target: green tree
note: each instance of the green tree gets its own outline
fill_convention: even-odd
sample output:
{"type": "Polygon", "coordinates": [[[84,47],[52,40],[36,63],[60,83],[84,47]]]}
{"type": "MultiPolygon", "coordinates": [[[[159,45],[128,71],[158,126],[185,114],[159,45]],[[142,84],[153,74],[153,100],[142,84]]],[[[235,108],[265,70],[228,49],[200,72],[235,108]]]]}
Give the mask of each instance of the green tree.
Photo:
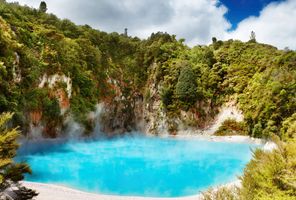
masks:
{"type": "Polygon", "coordinates": [[[278,148],[274,150],[269,152],[265,152],[262,150],[256,150],[254,153],[253,158],[247,165],[241,178],[242,182],[242,188],[240,189],[241,199],[244,200],[254,199],[263,200],[270,200],[274,199],[283,200],[295,200],[296,192],[296,163],[295,159],[296,151],[296,141],[294,140],[287,143],[277,142],[278,148]]]}
{"type": "Polygon", "coordinates": [[[254,31],[251,31],[250,38],[249,42],[256,42],[256,35],[254,31]]]}
{"type": "MultiPolygon", "coordinates": [[[[20,133],[17,128],[11,129],[7,128],[8,121],[12,118],[13,114],[11,113],[5,113],[0,115],[0,191],[4,191],[8,187],[10,187],[11,182],[16,183],[24,178],[23,173],[32,173],[28,165],[24,163],[15,163],[12,158],[15,157],[18,145],[16,140],[20,133]]],[[[38,194],[33,191],[22,187],[19,194],[20,199],[30,199],[38,194]]]]}
{"type": "Polygon", "coordinates": [[[46,2],[42,1],[41,2],[39,7],[39,11],[42,11],[40,12],[46,13],[47,9],[47,5],[46,2]]]}
{"type": "Polygon", "coordinates": [[[184,66],[181,70],[180,77],[179,75],[178,81],[176,85],[176,94],[179,99],[180,100],[184,103],[191,105],[195,102],[197,98],[197,94],[196,90],[197,90],[196,76],[194,73],[193,69],[189,66],[184,66]]]}

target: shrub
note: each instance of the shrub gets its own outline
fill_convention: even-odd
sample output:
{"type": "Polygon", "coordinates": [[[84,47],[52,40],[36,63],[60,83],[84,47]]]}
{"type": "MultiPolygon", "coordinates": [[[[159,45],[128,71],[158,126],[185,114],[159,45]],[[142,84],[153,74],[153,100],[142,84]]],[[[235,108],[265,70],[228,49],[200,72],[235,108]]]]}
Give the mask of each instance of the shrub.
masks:
{"type": "Polygon", "coordinates": [[[223,187],[215,190],[211,189],[203,193],[203,200],[295,200],[296,192],[296,162],[295,158],[296,152],[296,141],[294,140],[287,143],[282,143],[277,139],[278,148],[272,151],[266,152],[260,149],[256,150],[253,154],[253,158],[247,165],[242,176],[240,178],[243,186],[236,188],[229,188],[223,187]]]}
{"type": "Polygon", "coordinates": [[[296,152],[296,140],[286,143],[278,142],[278,148],[270,152],[265,152],[262,150],[257,150],[254,152],[253,159],[247,165],[241,178],[242,182],[241,194],[242,200],[250,200],[254,199],[259,200],[270,200],[274,199],[283,200],[294,200],[296,195],[296,162],[295,158],[296,152]]]}
{"type": "Polygon", "coordinates": [[[239,193],[239,188],[234,188],[220,187],[222,188],[214,189],[210,189],[205,192],[202,193],[202,195],[201,199],[204,200],[240,200],[239,193]]]}
{"type": "Polygon", "coordinates": [[[226,119],[219,128],[214,134],[218,136],[236,135],[246,135],[248,134],[245,123],[243,122],[238,122],[232,119],[226,119]]]}

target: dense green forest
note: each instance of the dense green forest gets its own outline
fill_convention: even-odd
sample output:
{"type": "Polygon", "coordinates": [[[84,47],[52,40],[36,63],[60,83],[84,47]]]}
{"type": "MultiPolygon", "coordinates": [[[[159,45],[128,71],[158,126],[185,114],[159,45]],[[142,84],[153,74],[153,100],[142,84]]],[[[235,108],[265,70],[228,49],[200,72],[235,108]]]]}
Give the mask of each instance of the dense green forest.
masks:
{"type": "Polygon", "coordinates": [[[69,100],[70,110],[76,120],[88,126],[86,118],[87,113],[94,110],[97,103],[102,101],[112,103],[119,89],[127,101],[140,97],[149,103],[150,96],[148,87],[152,84],[162,86],[158,90],[162,106],[168,116],[174,117],[179,114],[181,110],[195,110],[202,118],[205,113],[203,109],[204,104],[196,104],[203,101],[213,109],[213,115],[216,108],[231,97],[236,96],[239,108],[244,112],[247,135],[258,137],[267,137],[274,133],[282,138],[290,136],[281,131],[284,122],[295,113],[296,107],[295,95],[296,91],[296,55],[295,51],[288,51],[278,50],[270,45],[260,44],[252,40],[246,43],[232,40],[222,41],[213,38],[213,43],[208,46],[197,46],[190,48],[184,44],[184,40],[176,40],[175,36],[160,32],[153,34],[147,39],[143,40],[116,33],[107,33],[93,29],[87,25],[77,26],[67,19],[61,20],[52,14],[47,14],[43,11],[1,1],[0,8],[0,41],[0,65],[1,69],[0,80],[0,112],[15,112],[14,123],[26,130],[30,122],[30,114],[38,112],[42,113],[41,119],[47,122],[48,130],[62,123],[59,101],[56,91],[62,90],[67,94],[65,83],[56,84],[54,88],[47,85],[38,87],[44,74],[48,75],[61,74],[71,78],[72,88],[69,100]],[[157,66],[152,70],[153,65],[157,66]]]}
{"type": "MultiPolygon", "coordinates": [[[[276,177],[275,173],[280,172],[278,176],[265,186],[259,187],[259,196],[245,199],[261,199],[260,195],[277,193],[283,199],[292,199],[296,189],[295,182],[296,172],[295,151],[296,117],[296,52],[291,50],[279,50],[273,46],[258,43],[253,37],[248,43],[235,40],[222,41],[213,38],[212,44],[205,46],[198,45],[192,48],[188,47],[183,39],[177,40],[176,36],[161,32],[153,33],[145,40],[118,33],[109,33],[92,29],[89,25],[78,26],[66,19],[61,20],[53,14],[47,14],[45,9],[35,9],[0,0],[0,113],[13,111],[12,125],[20,127],[25,136],[31,125],[42,121],[45,125],[45,137],[57,137],[56,127],[64,127],[64,117],[71,115],[78,122],[84,125],[87,133],[91,132],[94,126],[92,121],[88,119],[88,113],[95,110],[96,104],[103,102],[107,105],[122,103],[126,121],[123,126],[134,128],[128,114],[133,112],[133,102],[140,100],[146,104],[159,99],[161,108],[169,119],[177,118],[182,111],[195,113],[198,118],[186,123],[193,127],[202,127],[201,121],[207,120],[209,116],[215,116],[220,106],[231,99],[235,99],[244,116],[244,122],[237,124],[231,121],[224,123],[218,134],[224,135],[231,129],[238,130],[242,134],[262,138],[278,137],[285,142],[282,149],[274,155],[260,161],[264,165],[279,163],[279,167],[266,172],[265,177],[276,177]],[[41,86],[42,78],[59,75],[65,78],[70,78],[71,86],[70,91],[65,81],[60,81],[56,84],[45,83],[41,86]],[[157,89],[157,94],[151,94],[151,86],[157,89]],[[287,157],[279,158],[278,153],[287,157]],[[62,115],[64,107],[66,113],[62,115]],[[283,159],[290,159],[284,163],[283,159]]],[[[258,176],[252,178],[246,170],[244,180],[257,179],[250,181],[254,183],[262,182],[261,164],[255,161],[266,155],[258,152],[247,168],[252,173],[257,170],[258,176]]],[[[172,133],[177,129],[174,121],[168,127],[172,133]]],[[[244,184],[245,188],[258,186],[244,184]]],[[[252,195],[243,190],[245,196],[252,195]]],[[[254,196],[257,192],[249,189],[254,196]]],[[[117,107],[114,112],[119,112],[117,107]]]]}

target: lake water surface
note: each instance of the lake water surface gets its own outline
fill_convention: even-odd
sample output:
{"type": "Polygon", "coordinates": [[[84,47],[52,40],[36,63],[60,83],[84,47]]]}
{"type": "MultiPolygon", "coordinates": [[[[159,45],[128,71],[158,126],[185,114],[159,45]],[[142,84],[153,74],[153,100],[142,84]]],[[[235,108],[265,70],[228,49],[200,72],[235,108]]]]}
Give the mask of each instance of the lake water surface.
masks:
{"type": "Polygon", "coordinates": [[[27,161],[33,170],[33,174],[25,177],[27,181],[47,183],[63,185],[73,188],[88,192],[117,195],[126,195],[160,197],[177,197],[181,196],[194,195],[207,188],[230,182],[236,180],[238,175],[241,175],[246,164],[251,158],[251,150],[259,146],[253,144],[239,143],[215,142],[200,140],[180,139],[149,137],[125,137],[114,139],[93,141],[51,142],[34,142],[23,144],[19,151],[18,161],[27,161]]]}

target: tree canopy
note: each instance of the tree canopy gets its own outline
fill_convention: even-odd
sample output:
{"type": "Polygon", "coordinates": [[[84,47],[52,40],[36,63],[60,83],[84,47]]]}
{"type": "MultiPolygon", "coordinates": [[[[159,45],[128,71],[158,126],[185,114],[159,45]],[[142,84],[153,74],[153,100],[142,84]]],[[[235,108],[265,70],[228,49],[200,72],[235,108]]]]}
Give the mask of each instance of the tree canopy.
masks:
{"type": "MultiPolygon", "coordinates": [[[[65,117],[60,115],[63,110],[62,105],[69,107],[68,111],[76,121],[89,127],[91,122],[86,118],[89,112],[94,111],[96,104],[102,102],[110,104],[114,99],[122,99],[121,103],[125,104],[131,114],[134,100],[151,94],[151,82],[157,87],[153,98],[160,100],[168,117],[178,117],[182,110],[193,112],[198,118],[190,125],[197,126],[203,120],[207,120],[207,116],[216,114],[217,108],[234,96],[245,117],[244,129],[248,135],[259,137],[269,137],[274,134],[283,137],[281,130],[283,123],[295,113],[296,107],[295,96],[296,90],[295,86],[296,74],[295,69],[296,51],[279,50],[269,45],[251,42],[243,42],[236,40],[222,41],[213,36],[213,43],[207,46],[196,45],[192,49],[185,45],[183,40],[177,40],[176,36],[161,32],[153,33],[145,40],[116,33],[107,33],[93,29],[89,25],[79,26],[66,19],[62,20],[51,14],[43,13],[35,9],[21,6],[16,3],[0,3],[0,41],[0,112],[15,112],[13,123],[26,133],[31,122],[28,115],[32,114],[39,115],[43,124],[48,125],[47,129],[62,125],[65,117]],[[40,81],[45,75],[50,76],[59,74],[70,78],[72,87],[69,91],[65,82],[60,82],[52,86],[45,84],[39,88],[40,81]]],[[[251,33],[251,39],[255,39],[255,33],[251,33]]],[[[57,136],[53,132],[50,137],[57,136]]]]}
{"type": "Polygon", "coordinates": [[[45,1],[41,1],[39,8],[40,11],[44,13],[47,11],[47,5],[45,1]]]}

